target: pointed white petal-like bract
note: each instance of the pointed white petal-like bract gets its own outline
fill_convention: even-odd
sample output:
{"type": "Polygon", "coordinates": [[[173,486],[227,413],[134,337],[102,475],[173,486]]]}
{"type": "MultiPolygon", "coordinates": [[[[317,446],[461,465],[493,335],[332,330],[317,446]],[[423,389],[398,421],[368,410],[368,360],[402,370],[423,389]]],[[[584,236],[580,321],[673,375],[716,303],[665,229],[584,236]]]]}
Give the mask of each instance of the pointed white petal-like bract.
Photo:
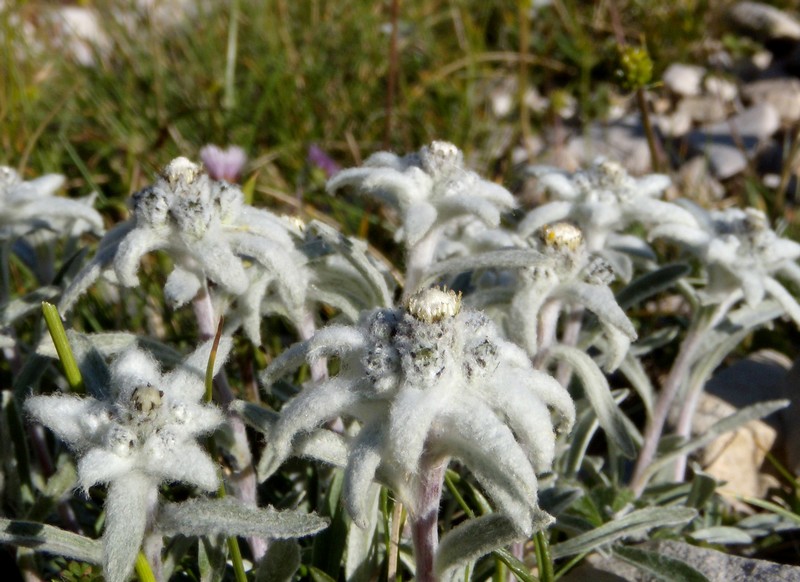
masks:
{"type": "Polygon", "coordinates": [[[126,582],[133,570],[135,561],[143,540],[149,517],[154,509],[156,485],[152,480],[144,476],[132,474],[129,478],[115,481],[110,485],[105,505],[106,517],[103,536],[104,552],[104,572],[108,582],[126,582]]]}
{"type": "Polygon", "coordinates": [[[343,488],[343,500],[345,507],[356,525],[363,529],[367,527],[370,519],[367,506],[370,487],[374,481],[376,472],[383,459],[383,443],[386,439],[384,423],[375,422],[363,427],[352,443],[348,455],[343,488]]]}
{"type": "Polygon", "coordinates": [[[48,427],[69,446],[79,451],[95,443],[104,433],[110,422],[110,411],[108,407],[94,399],[63,395],[53,395],[51,396],[31,396],[25,402],[25,410],[36,421],[48,427]]]}

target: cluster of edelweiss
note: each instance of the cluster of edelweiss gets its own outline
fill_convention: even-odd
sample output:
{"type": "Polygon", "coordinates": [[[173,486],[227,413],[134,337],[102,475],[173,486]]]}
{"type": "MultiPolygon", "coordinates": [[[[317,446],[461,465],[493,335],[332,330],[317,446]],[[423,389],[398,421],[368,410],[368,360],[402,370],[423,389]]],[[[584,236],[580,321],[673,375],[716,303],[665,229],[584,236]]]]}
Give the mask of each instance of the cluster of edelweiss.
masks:
{"type": "MultiPolygon", "coordinates": [[[[163,292],[173,308],[192,303],[203,337],[212,336],[218,316],[225,315],[227,338],[242,327],[249,341],[261,344],[261,319],[274,313],[286,318],[302,341],[279,355],[260,377],[265,389],[306,362],[312,364],[312,380],[276,415],[256,404],[222,398],[224,409],[204,400],[203,375],[211,349],[207,341],[172,372],[163,375],[156,360],[136,346],[118,352],[103,382],[87,377],[87,385],[99,385],[90,398],[63,394],[30,396],[26,405],[31,418],[47,426],[76,452],[80,487],[106,483],[105,572],[112,582],[127,578],[144,539],[166,533],[220,533],[266,538],[306,535],[324,526],[314,515],[286,532],[207,519],[204,530],[171,504],[158,502],[161,483],[178,481],[210,493],[220,485],[220,467],[196,439],[240,418],[267,435],[257,474],[264,481],[291,455],[313,457],[344,467],[343,502],[357,526],[366,527],[373,520],[369,489],[376,481],[389,487],[408,510],[420,581],[453,575],[466,562],[502,544],[523,540],[552,521],[538,506],[537,477],[552,470],[559,449],[557,437],[570,432],[576,411],[566,386],[574,372],[608,436],[629,456],[637,454],[602,371],[615,371],[638,335],[608,285],[655,268],[657,256],[647,242],[629,233],[632,225],[643,225],[651,240],[661,238],[683,243],[707,270],[706,302],[743,299],[752,305],[768,294],[799,324],[800,307],[775,276],[785,276],[800,285],[800,245],[777,236],[758,210],[708,212],[688,202],[671,203],[658,199],[670,182],[659,174],[636,180],[612,162],[600,161],[588,170],[571,174],[550,168],[532,168],[552,201],[532,210],[513,227],[501,223],[502,214],[515,208],[515,198],[505,189],[465,168],[462,153],[450,143],[435,142],[408,156],[378,152],[358,168],[341,171],[327,183],[331,194],[344,189],[376,197],[397,209],[401,220],[396,239],[405,246],[406,268],[402,297],[397,303],[390,268],[371,255],[363,241],[348,239],[319,221],[307,224],[246,205],[241,190],[182,157],[170,162],[152,185],[134,195],[132,217],[105,234],[94,257],[61,293],[60,310],[65,314],[99,278],[124,287],[137,287],[141,257],[157,249],[168,253],[173,265],[163,292]],[[445,470],[451,457],[462,462],[493,502],[494,513],[464,522],[437,542],[437,515],[445,470]],[[339,318],[320,328],[320,305],[336,308],[339,318]],[[492,540],[458,549],[467,537],[478,538],[489,523],[492,540]],[[338,372],[330,377],[326,362],[336,358],[338,372]],[[345,422],[345,432],[329,429],[338,418],[345,422]]],[[[51,197],[53,181],[21,183],[6,169],[0,191],[2,240],[10,245],[29,234],[21,225],[43,220],[50,229],[67,226],[47,217],[72,218],[100,231],[98,216],[85,205],[51,197]]],[[[231,341],[223,339],[215,367],[220,371],[231,341]]],[[[263,556],[263,545],[253,544],[254,558],[263,556]]]]}

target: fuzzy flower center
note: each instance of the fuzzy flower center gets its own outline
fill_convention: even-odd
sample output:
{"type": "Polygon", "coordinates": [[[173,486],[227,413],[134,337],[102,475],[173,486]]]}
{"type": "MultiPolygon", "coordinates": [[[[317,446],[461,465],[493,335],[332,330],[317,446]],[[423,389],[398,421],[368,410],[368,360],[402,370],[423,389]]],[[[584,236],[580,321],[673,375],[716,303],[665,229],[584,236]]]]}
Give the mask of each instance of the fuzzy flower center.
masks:
{"type": "Polygon", "coordinates": [[[461,295],[456,293],[452,290],[444,290],[437,288],[422,289],[409,298],[407,309],[410,314],[418,320],[428,323],[432,323],[440,321],[445,318],[451,318],[456,316],[460,312],[461,306],[461,295]]]}
{"type": "Polygon", "coordinates": [[[560,222],[551,225],[547,225],[541,228],[539,232],[539,237],[546,247],[559,251],[564,250],[575,251],[579,248],[583,241],[583,235],[580,229],[571,223],[564,222],[560,222]]]}
{"type": "Polygon", "coordinates": [[[203,171],[203,166],[195,164],[185,157],[178,157],[171,161],[162,171],[162,176],[169,184],[173,189],[181,182],[187,185],[191,185],[203,171]]]}

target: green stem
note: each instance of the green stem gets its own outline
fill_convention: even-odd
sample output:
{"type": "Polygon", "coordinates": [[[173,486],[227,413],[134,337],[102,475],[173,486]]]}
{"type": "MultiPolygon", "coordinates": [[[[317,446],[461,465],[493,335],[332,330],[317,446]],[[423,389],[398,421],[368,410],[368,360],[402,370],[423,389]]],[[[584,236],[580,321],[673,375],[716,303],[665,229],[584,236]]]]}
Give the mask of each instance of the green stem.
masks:
{"type": "Polygon", "coordinates": [[[60,361],[64,369],[65,375],[71,390],[75,393],[85,393],[85,387],[83,383],[80,371],[68,341],[66,333],[59,313],[55,305],[47,302],[42,302],[42,308],[45,321],[55,346],[60,361]]]}
{"type": "MultiPolygon", "coordinates": [[[[211,402],[212,398],[214,371],[214,365],[223,328],[223,321],[221,317],[220,319],[209,356],[205,377],[205,398],[206,402],[211,402]]],[[[241,551],[238,543],[238,539],[234,536],[231,536],[226,539],[230,553],[235,575],[236,582],[246,582],[247,579],[243,564],[241,551]]],[[[226,497],[227,493],[225,487],[224,482],[221,482],[217,492],[217,497],[221,499],[226,497]]],[[[212,438],[209,438],[208,445],[213,457],[217,456],[216,447],[212,438]]]]}
{"type": "Polygon", "coordinates": [[[232,110],[235,106],[236,101],[235,92],[235,73],[238,38],[239,0],[233,0],[231,4],[231,10],[229,23],[224,86],[223,108],[227,110],[232,110]]]}
{"type": "Polygon", "coordinates": [[[152,570],[143,552],[139,551],[135,564],[135,570],[140,582],[156,582],[156,580],[152,570]]]}
{"type": "Polygon", "coordinates": [[[210,353],[205,376],[205,401],[208,403],[212,402],[213,394],[214,365],[218,351],[218,348],[221,337],[223,326],[223,318],[220,318],[210,353]]]}
{"type": "Polygon", "coordinates": [[[445,472],[445,482],[446,486],[456,501],[468,517],[472,519],[475,515],[471,508],[470,508],[461,494],[458,490],[449,472],[445,472]]]}
{"type": "Polygon", "coordinates": [[[637,104],[639,109],[651,159],[651,164],[653,172],[659,172],[661,166],[657,139],[652,125],[645,93],[644,88],[638,88],[636,91],[637,104]]]}
{"type": "Polygon", "coordinates": [[[538,579],[542,582],[553,582],[555,578],[552,559],[549,550],[549,544],[545,532],[540,530],[536,532],[533,538],[536,558],[539,571],[538,579]]]}

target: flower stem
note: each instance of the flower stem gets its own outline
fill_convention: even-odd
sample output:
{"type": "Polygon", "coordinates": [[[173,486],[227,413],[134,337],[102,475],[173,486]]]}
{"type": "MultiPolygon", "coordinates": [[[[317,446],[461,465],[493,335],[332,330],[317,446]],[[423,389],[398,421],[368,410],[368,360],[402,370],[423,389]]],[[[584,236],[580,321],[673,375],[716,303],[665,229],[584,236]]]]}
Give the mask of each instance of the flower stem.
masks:
{"type": "Polygon", "coordinates": [[[420,479],[418,486],[416,503],[412,514],[410,511],[410,522],[416,562],[416,582],[435,582],[434,561],[436,550],[438,546],[438,516],[444,476],[447,465],[447,459],[431,458],[426,452],[421,460],[420,479]]]}
{"type": "Polygon", "coordinates": [[[539,572],[539,577],[540,582],[553,582],[555,578],[552,559],[549,550],[549,543],[545,531],[541,530],[536,532],[533,538],[537,564],[539,572]]]}
{"type": "Polygon", "coordinates": [[[135,570],[140,582],[156,582],[156,579],[150,566],[143,552],[140,551],[137,556],[135,564],[135,570]]]}
{"type": "MultiPolygon", "coordinates": [[[[226,412],[233,437],[236,454],[231,456],[240,460],[237,467],[231,467],[230,483],[233,496],[250,505],[257,506],[255,472],[252,465],[252,456],[243,421],[233,413],[226,412]]],[[[214,307],[207,289],[202,289],[194,299],[192,304],[198,326],[200,339],[204,341],[213,337],[217,338],[221,332],[222,322],[215,322],[214,307]]],[[[227,410],[228,405],[235,399],[223,369],[213,384],[217,386],[219,403],[227,410]]],[[[248,539],[255,561],[261,559],[266,552],[267,544],[265,540],[253,537],[248,539]]],[[[235,556],[238,556],[241,563],[241,554],[238,547],[238,541],[234,538],[228,539],[235,570],[240,567],[243,574],[243,566],[236,564],[235,556]]],[[[212,358],[206,371],[206,392],[207,398],[209,393],[209,374],[213,372],[213,357],[216,353],[216,345],[212,350],[212,358]]]]}
{"type": "Polygon", "coordinates": [[[222,105],[225,110],[232,110],[235,106],[236,102],[235,89],[235,75],[238,40],[239,0],[233,0],[231,4],[231,10],[229,20],[228,38],[226,54],[226,64],[224,82],[224,93],[222,105]]]}
{"type": "Polygon", "coordinates": [[[404,302],[417,291],[423,279],[425,273],[430,267],[433,262],[436,247],[440,238],[440,229],[435,227],[414,245],[407,249],[407,259],[405,284],[403,296],[404,302]]]}
{"type": "Polygon", "coordinates": [[[79,368],[69,344],[61,318],[55,305],[47,302],[42,302],[42,308],[45,321],[55,346],[60,361],[61,361],[67,381],[73,393],[84,393],[85,389],[79,368]]]}
{"type": "Polygon", "coordinates": [[[741,292],[734,292],[719,304],[707,308],[703,308],[697,313],[690,329],[683,341],[678,354],[668,375],[663,384],[657,401],[646,427],[643,446],[638,457],[631,480],[631,488],[637,497],[642,494],[649,478],[647,470],[654,458],[672,405],[689,375],[698,350],[703,346],[707,332],[713,329],[723,319],[730,309],[741,296],[741,292]]]}

